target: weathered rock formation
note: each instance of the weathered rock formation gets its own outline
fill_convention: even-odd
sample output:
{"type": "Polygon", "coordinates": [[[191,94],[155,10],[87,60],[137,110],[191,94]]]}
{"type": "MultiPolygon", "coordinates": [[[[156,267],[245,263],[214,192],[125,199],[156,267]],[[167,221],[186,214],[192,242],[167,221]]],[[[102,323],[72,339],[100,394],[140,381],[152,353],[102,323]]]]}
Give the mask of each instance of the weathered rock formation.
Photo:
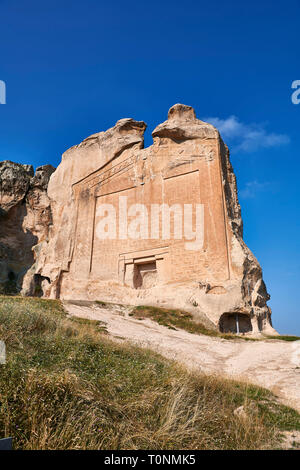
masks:
{"type": "Polygon", "coordinates": [[[121,119],[109,130],[92,135],[63,154],[61,163],[51,178],[48,189],[53,221],[49,233],[49,241],[42,246],[35,268],[38,275],[50,281],[45,293],[48,297],[68,299],[97,299],[134,304],[146,304],[182,308],[191,312],[198,318],[224,331],[256,332],[264,330],[272,331],[267,293],[259,264],[244,242],[240,207],[237,196],[236,181],[229,158],[229,152],[216,129],[211,125],[196,119],[193,107],[177,104],[170,109],[167,120],[153,131],[153,145],[148,148],[143,147],[143,135],[147,124],[130,119],[121,119]],[[164,217],[169,218],[170,234],[163,230],[164,217]],[[192,213],[188,222],[188,205],[192,213]],[[170,212],[164,213],[166,205],[170,212]]]}
{"type": "MultiPolygon", "coordinates": [[[[228,149],[213,126],[197,119],[193,108],[178,103],[169,110],[168,119],[153,131],[153,145],[144,149],[143,136],[147,124],[130,119],[120,119],[112,129],[91,136],[64,153],[61,163],[49,180],[48,197],[42,192],[35,201],[36,176],[32,181],[31,168],[22,168],[24,183],[16,183],[12,192],[5,190],[2,207],[8,204],[11,221],[22,218],[27,222],[22,227],[23,239],[18,238],[18,248],[32,245],[34,236],[38,241],[35,251],[35,262],[23,280],[23,293],[31,293],[38,286],[46,297],[79,300],[100,300],[133,304],[144,304],[185,309],[209,325],[222,331],[246,332],[273,331],[271,324],[271,312],[267,304],[268,296],[259,263],[244,243],[241,213],[237,195],[235,176],[230,162],[228,149]],[[14,210],[21,211],[21,206],[32,215],[13,215],[14,210]]],[[[6,240],[6,247],[17,253],[17,248],[6,240]]],[[[23,270],[11,268],[13,272],[23,270]]]]}
{"type": "Polygon", "coordinates": [[[31,165],[22,165],[8,161],[0,162],[0,292],[11,294],[23,290],[24,294],[42,294],[42,290],[38,288],[39,280],[35,276],[34,264],[35,258],[33,246],[37,252],[41,243],[47,240],[49,223],[51,223],[51,213],[50,204],[47,194],[47,188],[49,179],[55,168],[49,165],[37,168],[35,175],[31,165]]]}

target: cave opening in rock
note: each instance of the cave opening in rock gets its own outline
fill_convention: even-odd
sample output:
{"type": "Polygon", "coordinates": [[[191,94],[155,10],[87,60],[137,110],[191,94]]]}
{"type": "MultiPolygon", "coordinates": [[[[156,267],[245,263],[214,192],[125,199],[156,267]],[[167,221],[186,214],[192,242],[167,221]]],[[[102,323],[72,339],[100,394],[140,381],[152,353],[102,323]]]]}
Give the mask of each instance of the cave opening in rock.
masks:
{"type": "Polygon", "coordinates": [[[35,274],[34,277],[34,293],[33,291],[34,296],[38,297],[42,297],[44,293],[44,289],[45,283],[46,281],[46,284],[50,284],[50,278],[43,276],[39,274],[35,274]]]}
{"type": "Polygon", "coordinates": [[[150,288],[155,286],[157,282],[157,270],[156,261],[152,262],[142,263],[137,263],[134,265],[133,280],[133,284],[135,289],[143,289],[150,288]]]}
{"type": "Polygon", "coordinates": [[[246,314],[240,313],[224,313],[221,317],[219,321],[219,328],[220,332],[225,333],[233,333],[237,334],[242,333],[247,333],[252,331],[252,326],[250,316],[246,314]]]}
{"type": "Polygon", "coordinates": [[[14,281],[16,280],[16,276],[14,272],[12,271],[11,270],[8,274],[8,280],[10,281],[14,281]]]}

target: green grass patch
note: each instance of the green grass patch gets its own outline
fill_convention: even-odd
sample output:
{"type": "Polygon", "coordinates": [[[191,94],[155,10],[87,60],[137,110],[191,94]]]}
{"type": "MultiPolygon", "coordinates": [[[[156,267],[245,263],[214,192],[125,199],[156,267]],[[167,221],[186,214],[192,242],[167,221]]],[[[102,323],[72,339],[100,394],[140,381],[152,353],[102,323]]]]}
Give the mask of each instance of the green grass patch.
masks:
{"type": "Polygon", "coordinates": [[[206,328],[203,324],[195,321],[192,314],[178,309],[171,309],[148,306],[138,306],[133,308],[132,312],[129,315],[133,316],[138,319],[150,318],[151,320],[155,321],[161,325],[173,329],[179,328],[194,334],[201,334],[214,337],[217,337],[229,340],[233,340],[242,339],[248,341],[255,341],[258,339],[230,334],[223,334],[215,330],[206,328]]]}
{"type": "Polygon", "coordinates": [[[67,317],[60,302],[33,298],[0,297],[0,338],[6,342],[7,362],[0,366],[0,438],[12,436],[15,449],[237,449],[276,448],[280,446],[280,431],[296,429],[299,424],[299,416],[295,411],[277,404],[272,394],[261,388],[227,380],[220,377],[191,373],[149,350],[140,349],[127,343],[119,344],[108,338],[101,329],[101,323],[67,317]],[[246,418],[242,419],[234,415],[234,410],[242,404],[246,412],[246,418]]]}
{"type": "Polygon", "coordinates": [[[269,335],[265,335],[266,338],[269,339],[279,340],[291,342],[295,341],[299,341],[300,339],[300,337],[296,336],[283,335],[273,336],[269,335]]]}

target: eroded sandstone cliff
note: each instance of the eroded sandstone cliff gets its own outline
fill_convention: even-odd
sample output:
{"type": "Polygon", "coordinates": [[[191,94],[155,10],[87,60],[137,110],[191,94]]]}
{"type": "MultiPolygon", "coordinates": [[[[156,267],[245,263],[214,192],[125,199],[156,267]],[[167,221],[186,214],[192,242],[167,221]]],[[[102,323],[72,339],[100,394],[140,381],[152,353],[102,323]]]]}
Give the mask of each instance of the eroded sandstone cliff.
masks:
{"type": "Polygon", "coordinates": [[[50,202],[47,195],[47,188],[50,177],[56,168],[48,165],[37,168],[35,174],[32,165],[23,165],[4,160],[0,165],[0,292],[11,294],[20,292],[22,289],[24,294],[41,295],[42,291],[38,287],[39,283],[38,278],[34,279],[35,271],[33,267],[35,262],[35,255],[33,249],[38,251],[40,243],[47,240],[49,226],[51,222],[51,215],[50,202]]]}
{"type": "Polygon", "coordinates": [[[261,267],[244,242],[241,213],[238,200],[235,176],[230,162],[228,149],[213,126],[197,119],[193,108],[178,103],[169,110],[168,119],[153,131],[153,145],[145,149],[142,138],[147,124],[130,119],[122,119],[111,129],[91,136],[65,152],[60,165],[50,180],[48,193],[51,203],[53,222],[49,234],[49,241],[42,246],[35,270],[43,279],[50,279],[44,294],[53,298],[103,300],[135,304],[146,304],[182,308],[193,313],[195,317],[221,330],[246,332],[273,331],[270,318],[271,312],[267,304],[269,297],[262,279],[261,267]],[[192,253],[185,250],[182,241],[176,240],[139,240],[118,240],[99,240],[97,229],[99,208],[103,202],[117,206],[119,198],[126,196],[130,202],[142,203],[150,210],[151,204],[200,203],[204,206],[204,241],[201,249],[192,253]]]}
{"type": "MultiPolygon", "coordinates": [[[[92,135],[63,154],[62,162],[50,178],[47,195],[45,190],[53,167],[38,169],[34,178],[32,168],[3,162],[1,196],[2,220],[0,232],[2,273],[2,285],[15,275],[18,288],[26,295],[38,293],[50,298],[101,300],[131,304],[143,304],[182,308],[210,326],[221,330],[246,333],[273,332],[270,309],[267,304],[269,297],[263,280],[261,266],[243,241],[243,227],[235,177],[230,161],[229,152],[216,128],[196,118],[193,108],[178,103],[169,110],[168,119],[153,130],[153,145],[144,149],[145,123],[131,119],[121,119],[109,130],[92,135]],[[118,226],[113,237],[104,237],[100,233],[104,207],[113,206],[113,214],[120,222],[121,206],[125,202],[131,207],[143,208],[143,228],[149,228],[145,221],[155,204],[163,211],[165,206],[182,209],[182,219],[185,223],[184,208],[198,206],[201,222],[199,239],[193,244],[189,238],[165,237],[162,231],[130,237],[127,232],[130,219],[118,226]]],[[[175,223],[175,216],[172,212],[170,222],[175,223]]],[[[192,225],[198,220],[193,214],[192,225]]]]}

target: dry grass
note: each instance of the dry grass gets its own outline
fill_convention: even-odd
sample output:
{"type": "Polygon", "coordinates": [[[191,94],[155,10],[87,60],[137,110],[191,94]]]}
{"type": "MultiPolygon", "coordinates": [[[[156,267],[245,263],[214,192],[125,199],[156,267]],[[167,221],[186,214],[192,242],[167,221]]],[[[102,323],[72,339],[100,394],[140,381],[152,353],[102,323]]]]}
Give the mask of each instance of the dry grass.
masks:
{"type": "Polygon", "coordinates": [[[276,448],[280,446],[280,431],[299,429],[299,416],[295,411],[276,403],[273,396],[266,390],[216,377],[190,373],[151,351],[142,350],[127,343],[120,345],[109,339],[99,322],[67,318],[59,301],[0,297],[0,338],[6,342],[7,352],[7,363],[0,366],[0,437],[13,436],[15,448],[24,449],[251,449],[276,448]],[[242,404],[246,413],[244,417],[234,416],[234,410],[242,404]]]}

